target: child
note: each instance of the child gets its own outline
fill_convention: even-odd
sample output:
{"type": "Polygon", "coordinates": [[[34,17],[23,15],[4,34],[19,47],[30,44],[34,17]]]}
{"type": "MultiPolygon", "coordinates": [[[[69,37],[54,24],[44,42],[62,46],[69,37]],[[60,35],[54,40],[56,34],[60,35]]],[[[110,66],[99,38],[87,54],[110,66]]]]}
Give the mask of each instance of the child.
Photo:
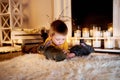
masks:
{"type": "Polygon", "coordinates": [[[65,23],[61,20],[56,20],[51,23],[51,27],[49,32],[49,36],[44,43],[45,48],[46,47],[51,45],[61,49],[66,53],[68,50],[68,44],[66,40],[67,32],[68,34],[68,29],[65,23]]]}
{"type": "MultiPolygon", "coordinates": [[[[68,44],[66,39],[68,31],[67,25],[61,20],[56,20],[51,23],[51,28],[50,29],[48,38],[47,38],[42,46],[44,47],[42,48],[41,47],[40,45],[39,51],[41,51],[41,49],[43,50],[48,47],[51,46],[55,46],[53,47],[60,48],[62,51],[63,49],[63,54],[67,54],[65,55],[69,57],[66,57],[66,58],[75,56],[73,55],[75,54],[71,54],[69,55],[68,44]]],[[[51,54],[52,56],[52,53],[51,54]]]]}
{"type": "Polygon", "coordinates": [[[67,25],[61,20],[56,20],[52,22],[50,26],[51,26],[50,29],[49,34],[47,38],[41,47],[41,45],[40,44],[38,51],[41,51],[41,48],[43,46],[44,49],[42,49],[43,50],[50,46],[55,46],[53,47],[60,48],[62,51],[63,49],[64,54],[68,53],[68,44],[66,39],[68,31],[67,25]]]}
{"type": "MultiPolygon", "coordinates": [[[[68,34],[68,29],[66,25],[63,21],[59,20],[56,20],[51,23],[51,28],[49,34],[49,36],[46,40],[43,45],[45,49],[46,48],[50,46],[53,46],[57,48],[61,48],[59,49],[63,50],[64,54],[66,54],[66,58],[71,58],[77,56],[83,56],[88,55],[95,50],[94,49],[93,47],[88,45],[82,40],[81,41],[80,45],[73,46],[70,50],[69,52],[68,48],[68,44],[66,40],[67,32],[68,34]]],[[[46,56],[52,58],[49,56],[53,54],[51,53],[53,52],[49,53],[49,54],[51,54],[46,56]]],[[[51,50],[47,50],[48,52],[51,50]]],[[[59,55],[61,54],[56,54],[59,55]]],[[[47,52],[46,54],[48,54],[47,52]]]]}

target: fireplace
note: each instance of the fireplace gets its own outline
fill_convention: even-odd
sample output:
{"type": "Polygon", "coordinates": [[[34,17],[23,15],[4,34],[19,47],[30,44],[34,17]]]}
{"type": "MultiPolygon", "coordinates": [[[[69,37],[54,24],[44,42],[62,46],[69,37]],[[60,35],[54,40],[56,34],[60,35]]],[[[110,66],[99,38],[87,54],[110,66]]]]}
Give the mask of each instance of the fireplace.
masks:
{"type": "Polygon", "coordinates": [[[78,29],[78,25],[80,28],[86,27],[90,28],[94,25],[98,26],[96,27],[101,27],[102,30],[106,30],[108,28],[108,24],[113,23],[113,0],[106,1],[100,0],[79,0],[81,1],[77,0],[72,0],[71,5],[72,3],[72,19],[73,17],[72,23],[73,27],[72,28],[73,31],[77,29],[78,29]]]}
{"type": "Polygon", "coordinates": [[[93,0],[87,1],[89,0],[82,0],[80,1],[76,0],[72,0],[72,32],[72,37],[73,45],[79,44],[80,39],[84,39],[86,42],[87,43],[93,46],[96,50],[96,51],[105,52],[120,52],[120,35],[119,37],[115,37],[117,36],[113,33],[117,33],[116,29],[120,29],[116,26],[115,26],[117,21],[117,17],[115,20],[115,17],[120,16],[115,14],[117,14],[118,6],[119,6],[118,1],[112,0],[107,1],[99,0],[100,1],[93,0]]]}

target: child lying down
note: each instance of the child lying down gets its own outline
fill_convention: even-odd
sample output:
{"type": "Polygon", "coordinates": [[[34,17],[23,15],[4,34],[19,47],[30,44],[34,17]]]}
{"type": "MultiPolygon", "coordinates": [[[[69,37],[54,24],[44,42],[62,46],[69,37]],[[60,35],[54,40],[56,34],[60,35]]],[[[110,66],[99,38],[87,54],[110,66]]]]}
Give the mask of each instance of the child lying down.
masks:
{"type": "Polygon", "coordinates": [[[94,48],[93,47],[88,45],[82,40],[81,39],[80,45],[76,45],[72,47],[69,49],[69,53],[67,54],[68,53],[64,53],[64,51],[60,49],[53,46],[49,46],[45,47],[45,46],[38,44],[40,45],[26,45],[22,46],[22,52],[25,53],[38,53],[39,52],[43,54],[46,58],[47,59],[49,59],[57,61],[62,61],[67,58],[71,58],[76,56],[88,56],[88,55],[92,53],[90,52],[94,52],[94,48]],[[72,54],[72,57],[71,56],[72,54]]]}
{"type": "Polygon", "coordinates": [[[74,46],[69,49],[70,53],[69,54],[65,54],[63,51],[63,50],[60,49],[53,46],[49,46],[47,47],[41,46],[39,47],[39,51],[43,51],[44,56],[45,54],[46,59],[49,59],[57,61],[62,61],[67,58],[70,58],[69,55],[74,54],[75,56],[73,57],[78,56],[88,56],[92,51],[93,53],[94,49],[93,47],[88,45],[83,41],[81,39],[81,41],[80,45],[76,45],[74,46]]]}

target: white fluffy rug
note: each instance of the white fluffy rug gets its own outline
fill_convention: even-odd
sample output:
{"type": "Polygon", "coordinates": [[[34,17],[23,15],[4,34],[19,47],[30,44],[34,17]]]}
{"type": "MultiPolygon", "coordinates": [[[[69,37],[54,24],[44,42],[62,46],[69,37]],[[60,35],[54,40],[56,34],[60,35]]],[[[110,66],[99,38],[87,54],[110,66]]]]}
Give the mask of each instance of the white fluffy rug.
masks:
{"type": "Polygon", "coordinates": [[[51,60],[46,60],[45,57],[39,54],[26,54],[22,56],[17,57],[7,61],[0,62],[0,80],[120,80],[120,56],[104,54],[91,53],[93,54],[87,57],[77,57],[67,60],[65,60],[60,62],[56,62],[51,60]]]}

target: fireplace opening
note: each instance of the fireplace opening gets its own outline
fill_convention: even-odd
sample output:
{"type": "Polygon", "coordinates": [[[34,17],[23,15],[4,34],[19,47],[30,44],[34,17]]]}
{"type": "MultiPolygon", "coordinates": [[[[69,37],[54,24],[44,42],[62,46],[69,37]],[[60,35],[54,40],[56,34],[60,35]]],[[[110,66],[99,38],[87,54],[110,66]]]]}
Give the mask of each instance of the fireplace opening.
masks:
{"type": "Polygon", "coordinates": [[[98,26],[96,27],[101,27],[101,30],[107,30],[108,26],[108,25],[113,23],[113,0],[106,0],[108,1],[102,0],[72,0],[72,4],[71,2],[72,8],[72,20],[73,18],[72,23],[72,27],[73,25],[72,29],[73,31],[77,29],[79,28],[77,27],[82,28],[86,27],[90,28],[94,26],[92,25],[98,26]]]}

